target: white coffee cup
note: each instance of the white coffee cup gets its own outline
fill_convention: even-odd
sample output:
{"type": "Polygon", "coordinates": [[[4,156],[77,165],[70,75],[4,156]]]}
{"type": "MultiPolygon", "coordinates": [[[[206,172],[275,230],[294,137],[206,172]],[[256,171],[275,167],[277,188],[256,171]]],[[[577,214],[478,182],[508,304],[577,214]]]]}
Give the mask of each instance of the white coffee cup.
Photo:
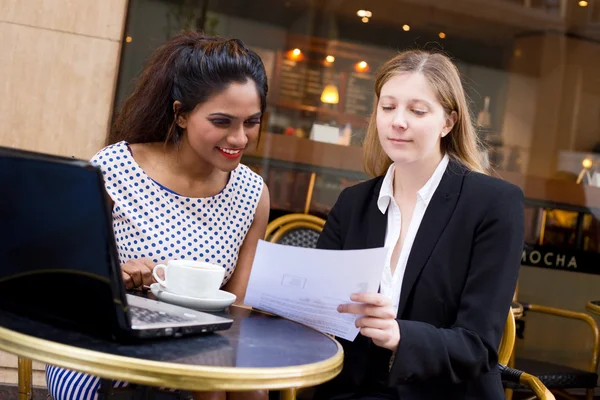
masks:
{"type": "Polygon", "coordinates": [[[176,294],[192,297],[201,298],[214,298],[219,290],[224,278],[224,268],[210,263],[184,260],[169,260],[166,265],[161,264],[156,265],[153,271],[153,276],[156,281],[170,292],[176,294]],[[163,269],[165,280],[161,279],[157,272],[163,269]]]}

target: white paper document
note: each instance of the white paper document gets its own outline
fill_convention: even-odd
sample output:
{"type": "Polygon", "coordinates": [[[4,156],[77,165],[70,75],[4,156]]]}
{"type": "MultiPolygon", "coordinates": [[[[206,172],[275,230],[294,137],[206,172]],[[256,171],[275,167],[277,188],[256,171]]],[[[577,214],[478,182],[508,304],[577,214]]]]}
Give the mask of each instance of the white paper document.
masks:
{"type": "Polygon", "coordinates": [[[325,333],[331,334],[352,341],[356,338],[359,331],[355,326],[356,314],[340,314],[337,310],[338,305],[349,303],[351,294],[359,292],[377,293],[380,284],[386,255],[386,248],[355,250],[324,250],[280,245],[260,240],[258,244],[245,298],[245,304],[306,325],[325,333]]]}

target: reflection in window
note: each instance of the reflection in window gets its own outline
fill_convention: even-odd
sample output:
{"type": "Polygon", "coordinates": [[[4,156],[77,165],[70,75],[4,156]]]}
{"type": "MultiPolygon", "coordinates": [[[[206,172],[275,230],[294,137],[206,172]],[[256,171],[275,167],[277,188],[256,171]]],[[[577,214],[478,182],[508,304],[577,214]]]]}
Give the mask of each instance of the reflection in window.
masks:
{"type": "MultiPolygon", "coordinates": [[[[451,56],[460,70],[470,102],[471,112],[491,165],[504,178],[521,174],[562,180],[575,185],[584,160],[600,160],[600,82],[597,78],[597,67],[600,63],[600,37],[587,37],[594,33],[586,24],[600,21],[600,3],[596,1],[583,9],[576,1],[540,0],[478,0],[446,0],[424,2],[401,0],[381,0],[377,2],[289,0],[130,0],[123,46],[115,107],[119,106],[131,90],[133,80],[154,48],[181,29],[199,29],[211,34],[240,38],[260,55],[265,65],[269,81],[268,107],[264,116],[260,147],[246,153],[242,161],[259,171],[273,192],[273,208],[285,212],[327,213],[339,193],[345,186],[364,179],[360,149],[374,101],[373,78],[378,66],[400,50],[418,48],[442,51],[451,56]],[[563,27],[568,26],[573,35],[561,34],[563,27]]],[[[573,227],[573,215],[556,210],[546,210],[546,230],[540,230],[543,211],[530,211],[528,242],[539,243],[540,237],[548,243],[598,249],[596,220],[576,217],[578,229],[573,227]]]]}
{"type": "Polygon", "coordinates": [[[593,214],[583,210],[579,211],[573,211],[557,208],[543,208],[526,204],[525,211],[525,243],[534,246],[549,246],[566,249],[589,251],[590,252],[600,252],[600,221],[593,214]]]}

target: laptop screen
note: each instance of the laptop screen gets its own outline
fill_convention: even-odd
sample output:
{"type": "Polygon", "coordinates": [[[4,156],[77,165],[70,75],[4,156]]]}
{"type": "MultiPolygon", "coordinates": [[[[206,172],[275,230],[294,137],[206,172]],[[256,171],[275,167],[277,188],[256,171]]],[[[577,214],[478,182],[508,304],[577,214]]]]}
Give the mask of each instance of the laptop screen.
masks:
{"type": "Polygon", "coordinates": [[[0,307],[21,314],[92,332],[97,335],[110,335],[120,326],[127,323],[122,308],[125,293],[118,288],[122,280],[114,275],[121,272],[114,255],[112,227],[109,211],[107,207],[101,171],[82,161],[43,156],[14,150],[0,149],[0,263],[0,307]]]}

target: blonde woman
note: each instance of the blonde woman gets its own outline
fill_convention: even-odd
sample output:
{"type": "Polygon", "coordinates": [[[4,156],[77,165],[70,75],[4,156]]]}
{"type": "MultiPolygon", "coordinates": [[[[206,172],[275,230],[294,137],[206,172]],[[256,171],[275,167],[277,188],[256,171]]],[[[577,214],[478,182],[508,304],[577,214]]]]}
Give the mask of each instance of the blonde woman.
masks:
{"type": "Polygon", "coordinates": [[[385,246],[389,250],[378,294],[356,294],[339,306],[339,312],[355,314],[360,333],[354,342],[343,341],[345,360],[342,374],[317,389],[316,399],[504,399],[497,363],[497,351],[517,279],[524,236],[523,195],[520,189],[504,181],[488,176],[481,162],[481,157],[458,70],[446,56],[422,51],[407,51],[384,63],[378,72],[375,83],[376,107],[372,115],[364,147],[365,168],[375,178],[344,190],[330,213],[318,244],[321,249],[359,249],[385,246]]]}

